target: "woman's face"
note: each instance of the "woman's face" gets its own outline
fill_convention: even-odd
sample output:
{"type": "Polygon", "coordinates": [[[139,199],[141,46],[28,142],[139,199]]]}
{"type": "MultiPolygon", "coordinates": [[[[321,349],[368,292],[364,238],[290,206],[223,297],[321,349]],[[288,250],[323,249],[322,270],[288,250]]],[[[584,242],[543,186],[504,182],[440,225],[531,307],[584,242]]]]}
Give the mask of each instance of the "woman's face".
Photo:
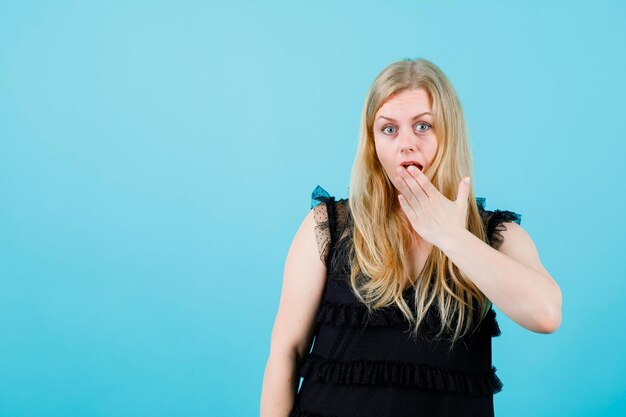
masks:
{"type": "Polygon", "coordinates": [[[422,171],[429,167],[437,152],[438,142],[433,125],[434,120],[431,111],[431,104],[427,92],[422,88],[403,91],[391,96],[376,113],[373,128],[376,153],[381,164],[389,177],[393,182],[398,173],[397,169],[405,162],[409,160],[415,161],[422,166],[422,171]]]}

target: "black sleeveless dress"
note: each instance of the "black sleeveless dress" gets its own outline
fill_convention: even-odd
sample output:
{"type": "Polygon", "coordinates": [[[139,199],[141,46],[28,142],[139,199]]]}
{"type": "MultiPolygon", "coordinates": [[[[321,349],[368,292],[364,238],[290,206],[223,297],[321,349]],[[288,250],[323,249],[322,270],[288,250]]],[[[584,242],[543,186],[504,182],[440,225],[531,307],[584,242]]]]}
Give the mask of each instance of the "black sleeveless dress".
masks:
{"type": "MultiPolygon", "coordinates": [[[[295,398],[290,417],[368,417],[441,416],[486,417],[494,415],[493,394],[501,391],[503,385],[492,365],[491,338],[501,335],[493,307],[480,323],[476,331],[465,336],[449,352],[449,344],[441,343],[428,336],[436,334],[438,323],[434,314],[426,317],[423,337],[414,340],[409,337],[409,324],[396,306],[384,308],[369,316],[366,307],[353,295],[349,282],[350,267],[346,253],[351,241],[349,231],[352,224],[347,199],[337,200],[318,185],[313,192],[311,209],[315,210],[316,232],[321,259],[327,267],[327,284],[316,316],[313,346],[298,371],[303,380],[295,398]]],[[[485,198],[477,197],[476,201],[485,224],[490,245],[497,249],[503,241],[498,232],[506,229],[503,222],[514,221],[520,225],[522,215],[509,211],[488,211],[484,209],[485,198]]],[[[412,310],[415,305],[413,288],[405,292],[406,301],[412,310]]]]}

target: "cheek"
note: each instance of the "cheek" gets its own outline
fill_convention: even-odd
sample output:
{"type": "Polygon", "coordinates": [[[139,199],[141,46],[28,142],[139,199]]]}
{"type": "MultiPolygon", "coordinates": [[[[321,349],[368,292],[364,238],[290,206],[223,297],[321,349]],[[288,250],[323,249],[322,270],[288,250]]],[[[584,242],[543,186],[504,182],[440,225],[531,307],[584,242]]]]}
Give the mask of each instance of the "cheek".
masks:
{"type": "Polygon", "coordinates": [[[388,138],[384,137],[376,139],[375,135],[374,143],[377,155],[378,160],[383,170],[389,178],[394,178],[397,174],[395,165],[397,161],[397,151],[393,143],[388,138]]]}
{"type": "Polygon", "coordinates": [[[387,158],[389,151],[377,141],[376,143],[375,141],[375,146],[376,154],[381,163],[384,163],[387,158]]]}
{"type": "Polygon", "coordinates": [[[395,161],[392,156],[387,156],[383,158],[380,158],[380,161],[385,171],[390,178],[394,177],[397,173],[395,171],[396,167],[395,166],[395,161]]]}
{"type": "Polygon", "coordinates": [[[377,157],[381,164],[385,165],[385,162],[387,158],[388,151],[385,147],[381,145],[379,141],[375,141],[375,148],[377,157]]]}
{"type": "Polygon", "coordinates": [[[432,137],[430,141],[429,140],[428,152],[431,158],[431,159],[435,157],[437,153],[438,147],[438,142],[436,137],[432,137]]]}

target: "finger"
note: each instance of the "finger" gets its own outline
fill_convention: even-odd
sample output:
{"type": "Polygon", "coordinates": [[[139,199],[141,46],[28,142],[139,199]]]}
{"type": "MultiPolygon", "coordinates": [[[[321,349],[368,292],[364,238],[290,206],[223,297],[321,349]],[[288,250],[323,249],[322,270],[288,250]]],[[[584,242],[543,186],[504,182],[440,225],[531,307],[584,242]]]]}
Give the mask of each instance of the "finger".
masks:
{"type": "Polygon", "coordinates": [[[420,188],[418,184],[417,185],[413,179],[409,184],[408,180],[410,176],[403,167],[398,169],[399,175],[399,189],[408,201],[411,202],[413,207],[417,207],[419,204],[419,198],[417,193],[417,189],[420,188]],[[411,201],[416,200],[416,203],[411,201]]]}
{"type": "Polygon", "coordinates": [[[409,175],[416,180],[419,185],[423,189],[425,196],[430,197],[436,195],[438,189],[433,185],[425,174],[420,170],[413,166],[409,166],[409,175]]]}
{"type": "Polygon", "coordinates": [[[456,202],[465,206],[468,205],[468,201],[470,192],[470,179],[469,177],[465,177],[462,181],[460,181],[457,193],[457,197],[456,202]]]}
{"type": "Polygon", "coordinates": [[[405,197],[404,195],[400,194],[399,193],[398,198],[401,207],[407,216],[407,217],[412,224],[414,223],[417,218],[417,216],[416,212],[405,197]]]}
{"type": "Polygon", "coordinates": [[[411,208],[418,207],[419,203],[410,188],[402,178],[399,172],[394,183],[399,192],[399,193],[403,195],[404,199],[411,208]]]}
{"type": "Polygon", "coordinates": [[[429,198],[429,196],[424,189],[422,185],[419,181],[415,174],[415,171],[421,172],[420,170],[412,166],[407,169],[403,169],[405,175],[404,176],[405,182],[406,180],[408,184],[412,184],[414,186],[412,188],[414,193],[418,199],[424,199],[429,198]]]}
{"type": "Polygon", "coordinates": [[[459,184],[457,195],[457,199],[456,199],[455,203],[459,206],[466,212],[468,205],[469,207],[470,183],[470,177],[465,177],[459,184]]]}

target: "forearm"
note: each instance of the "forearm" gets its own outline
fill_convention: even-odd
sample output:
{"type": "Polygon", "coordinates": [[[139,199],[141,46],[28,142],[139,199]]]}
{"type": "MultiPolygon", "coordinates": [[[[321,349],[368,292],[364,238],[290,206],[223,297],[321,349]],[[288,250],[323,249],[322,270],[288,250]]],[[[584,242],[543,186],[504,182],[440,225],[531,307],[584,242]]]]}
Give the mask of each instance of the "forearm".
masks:
{"type": "Polygon", "coordinates": [[[268,359],[265,370],[263,382],[260,406],[260,417],[288,417],[293,405],[295,396],[300,379],[297,373],[297,358],[295,354],[279,353],[271,353],[268,359]]]}
{"type": "Polygon", "coordinates": [[[520,325],[532,331],[543,333],[548,332],[549,324],[554,316],[559,294],[558,289],[550,279],[543,274],[522,264],[514,259],[498,251],[482,241],[468,230],[459,230],[456,236],[449,238],[441,249],[446,255],[491,301],[495,305],[509,317],[520,325]]]}

